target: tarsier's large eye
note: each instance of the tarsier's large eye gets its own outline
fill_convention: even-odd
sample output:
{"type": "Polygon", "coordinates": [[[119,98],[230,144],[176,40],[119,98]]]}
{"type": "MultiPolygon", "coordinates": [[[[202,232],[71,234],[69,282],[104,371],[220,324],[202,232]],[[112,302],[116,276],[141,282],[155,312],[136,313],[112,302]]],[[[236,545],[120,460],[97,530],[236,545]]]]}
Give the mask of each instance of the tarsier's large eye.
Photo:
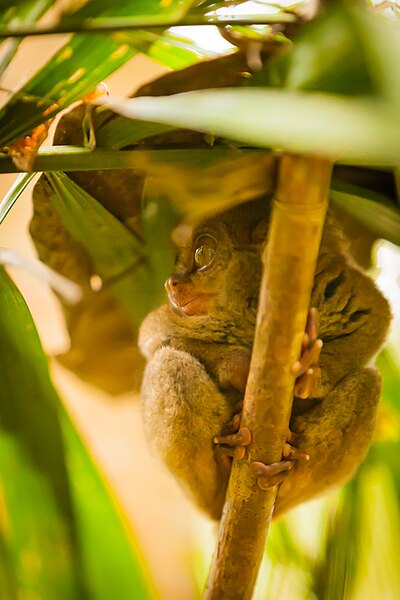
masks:
{"type": "Polygon", "coordinates": [[[217,242],[212,236],[208,235],[201,235],[196,241],[194,255],[194,261],[195,265],[198,270],[208,266],[212,261],[215,255],[217,246],[217,242]]]}

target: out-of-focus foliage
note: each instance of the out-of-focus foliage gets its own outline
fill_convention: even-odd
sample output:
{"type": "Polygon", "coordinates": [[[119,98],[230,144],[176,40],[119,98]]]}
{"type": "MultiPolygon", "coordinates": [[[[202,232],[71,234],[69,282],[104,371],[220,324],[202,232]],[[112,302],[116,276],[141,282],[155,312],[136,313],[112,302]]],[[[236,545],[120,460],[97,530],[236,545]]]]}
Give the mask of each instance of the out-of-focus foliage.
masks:
{"type": "Polygon", "coordinates": [[[145,599],[155,597],[143,567],[143,561],[125,529],[101,477],[68,416],[62,408],[49,376],[46,358],[41,347],[30,313],[22,297],[2,268],[0,274],[0,351],[2,359],[0,417],[0,451],[2,467],[0,477],[2,516],[2,525],[0,533],[0,586],[2,598],[9,600],[25,597],[35,597],[47,600],[55,598],[105,600],[114,596],[126,600],[138,597],[145,599]]]}
{"type": "MultiPolygon", "coordinates": [[[[9,28],[16,27],[20,24],[33,24],[54,4],[53,0],[23,0],[13,4],[9,2],[0,3],[0,27],[6,26],[9,28]]],[[[21,40],[17,38],[11,38],[6,41],[0,42],[0,50],[3,54],[0,66],[0,76],[1,76],[15,55],[21,40]]]]}
{"type": "MultiPolygon", "coordinates": [[[[154,54],[168,66],[175,68],[185,66],[200,59],[203,55],[192,43],[187,49],[178,38],[167,33],[164,39],[162,26],[159,32],[148,33],[141,30],[124,35],[123,38],[111,34],[77,34],[71,37],[59,51],[18,90],[10,93],[0,110],[0,147],[9,146],[18,139],[29,134],[32,130],[52,117],[75,101],[92,92],[93,88],[106,77],[116,70],[139,51],[154,54]]],[[[138,18],[151,25],[152,17],[156,17],[167,24],[171,20],[183,17],[192,4],[191,0],[175,0],[165,3],[154,0],[143,0],[139,2],[130,0],[117,5],[104,2],[87,2],[76,13],[73,8],[82,4],[70,2],[70,11],[62,13],[57,21],[61,24],[67,23],[72,19],[81,22],[94,14],[105,19],[113,17],[138,18]]],[[[27,16],[26,24],[34,20],[56,2],[26,2],[12,6],[4,13],[3,22],[9,15],[16,14],[15,19],[7,24],[14,26],[20,22],[23,16],[27,16]]]]}

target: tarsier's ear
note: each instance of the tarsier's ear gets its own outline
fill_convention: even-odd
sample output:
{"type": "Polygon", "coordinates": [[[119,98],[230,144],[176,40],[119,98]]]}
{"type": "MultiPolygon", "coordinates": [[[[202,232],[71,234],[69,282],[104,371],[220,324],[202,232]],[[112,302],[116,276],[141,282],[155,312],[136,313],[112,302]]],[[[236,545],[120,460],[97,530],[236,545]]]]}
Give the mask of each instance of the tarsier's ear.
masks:
{"type": "Polygon", "coordinates": [[[267,237],[268,227],[268,222],[269,222],[267,218],[264,218],[252,224],[251,233],[251,244],[257,246],[262,245],[265,241],[267,237]]]}
{"type": "Polygon", "coordinates": [[[192,226],[187,223],[183,222],[175,227],[171,234],[171,240],[175,247],[177,248],[190,246],[192,241],[193,235],[194,230],[192,226]]]}
{"type": "Polygon", "coordinates": [[[235,222],[233,227],[231,226],[231,234],[236,243],[242,249],[246,248],[250,249],[253,248],[257,248],[265,243],[268,229],[268,219],[263,217],[263,218],[258,217],[255,219],[248,220],[244,217],[241,222],[235,222]]]}

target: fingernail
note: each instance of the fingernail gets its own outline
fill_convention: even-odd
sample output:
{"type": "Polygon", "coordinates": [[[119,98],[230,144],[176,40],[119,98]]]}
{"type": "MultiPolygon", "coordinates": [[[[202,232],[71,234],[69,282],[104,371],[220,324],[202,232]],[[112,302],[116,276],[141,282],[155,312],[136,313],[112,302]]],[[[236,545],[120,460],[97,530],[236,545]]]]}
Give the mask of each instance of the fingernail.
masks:
{"type": "Polygon", "coordinates": [[[291,371],[294,375],[298,372],[300,371],[301,365],[300,361],[296,361],[292,367],[291,371]]]}
{"type": "Polygon", "coordinates": [[[235,453],[235,457],[240,460],[240,459],[244,458],[245,454],[245,449],[243,446],[239,446],[236,450],[235,453]]]}

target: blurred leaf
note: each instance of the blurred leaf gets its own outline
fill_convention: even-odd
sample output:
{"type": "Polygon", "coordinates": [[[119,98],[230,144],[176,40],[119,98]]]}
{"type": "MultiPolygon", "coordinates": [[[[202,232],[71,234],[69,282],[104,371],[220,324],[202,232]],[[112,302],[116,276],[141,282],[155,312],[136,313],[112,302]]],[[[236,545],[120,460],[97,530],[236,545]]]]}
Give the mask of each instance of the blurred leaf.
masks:
{"type": "Polygon", "coordinates": [[[66,353],[56,356],[59,362],[83,380],[97,386],[111,395],[117,395],[139,391],[145,362],[137,346],[137,327],[118,301],[110,288],[99,292],[86,295],[84,301],[77,306],[64,310],[67,325],[71,341],[70,347],[66,353]]]}
{"type": "Polygon", "coordinates": [[[19,175],[13,184],[9,189],[6,194],[0,202],[0,224],[1,224],[14,204],[25,189],[31,180],[35,177],[36,173],[24,173],[19,175]]]}
{"type": "Polygon", "coordinates": [[[166,30],[160,38],[154,42],[148,53],[150,57],[175,70],[184,68],[201,60],[213,58],[219,54],[217,52],[200,46],[199,43],[175,31],[166,30]],[[167,59],[168,51],[171,58],[167,59]]]}
{"type": "Polygon", "coordinates": [[[357,575],[357,570],[361,565],[357,558],[362,541],[363,528],[366,524],[362,522],[359,509],[360,498],[357,484],[353,481],[342,490],[336,510],[331,514],[326,523],[324,534],[324,546],[319,555],[312,570],[313,580],[312,588],[318,600],[336,600],[340,598],[344,600],[350,599],[357,575]]]}
{"type": "Polygon", "coordinates": [[[400,119],[393,106],[380,105],[372,100],[347,98],[308,92],[292,92],[273,89],[246,88],[187,92],[168,97],[123,99],[110,98],[106,106],[123,116],[198,130],[262,147],[277,147],[287,151],[318,154],[334,159],[338,157],[394,166],[400,162],[400,142],[396,131],[400,125],[400,119]]]}
{"type": "Polygon", "coordinates": [[[383,380],[382,397],[383,401],[391,405],[395,410],[399,418],[400,416],[400,404],[399,400],[400,380],[400,364],[394,348],[390,343],[379,355],[376,362],[378,368],[382,375],[383,380]]]}
{"type": "Polygon", "coordinates": [[[351,184],[341,182],[337,180],[333,179],[331,184],[330,197],[334,204],[356,218],[379,236],[392,242],[392,243],[400,245],[400,209],[395,206],[391,203],[383,196],[351,184]]]}
{"type": "Polygon", "coordinates": [[[116,33],[114,36],[122,42],[133,46],[136,50],[147,54],[149,57],[174,70],[183,69],[204,59],[215,57],[216,53],[201,47],[193,41],[188,38],[183,37],[168,31],[157,31],[153,29],[147,31],[143,29],[139,31],[124,31],[116,33]]]}
{"type": "Polygon", "coordinates": [[[145,182],[143,193],[143,202],[141,219],[146,243],[151,252],[148,253],[149,261],[158,281],[165,281],[169,275],[173,271],[174,263],[174,251],[170,239],[172,229],[176,226],[178,219],[178,213],[172,207],[166,194],[160,193],[160,189],[157,183],[154,186],[154,178],[148,177],[145,182]]]}
{"type": "Polygon", "coordinates": [[[31,23],[36,21],[39,17],[43,15],[45,11],[55,3],[55,0],[20,0],[14,3],[7,0],[2,1],[4,2],[0,2],[0,24],[3,25],[7,24],[10,25],[15,26],[21,23],[31,23]]]}
{"type": "Polygon", "coordinates": [[[90,600],[109,600],[113,598],[120,600],[154,600],[157,596],[142,555],[124,516],[111,491],[84,445],[67,413],[62,411],[61,422],[65,438],[67,462],[78,530],[78,537],[90,600]]]}
{"type": "Polygon", "coordinates": [[[169,126],[156,123],[144,122],[129,119],[122,117],[116,117],[98,130],[96,136],[97,145],[115,149],[119,149],[137,142],[148,137],[169,131],[173,128],[169,126]]]}
{"type": "Polygon", "coordinates": [[[354,30],[360,42],[360,46],[368,62],[370,72],[374,78],[376,86],[380,89],[383,95],[390,101],[398,104],[400,96],[400,72],[397,58],[400,54],[400,19],[391,21],[376,13],[358,10],[353,6],[349,12],[354,30]]]}
{"type": "Polygon", "coordinates": [[[98,202],[62,172],[56,172],[47,175],[52,191],[49,196],[61,218],[64,225],[72,237],[86,248],[95,266],[96,272],[107,286],[112,285],[113,290],[134,323],[138,324],[157,302],[161,303],[159,282],[155,280],[154,274],[146,259],[144,243],[138,239],[98,202]]]}
{"type": "Polygon", "coordinates": [[[277,157],[273,152],[244,152],[238,151],[218,154],[218,147],[214,150],[186,152],[184,156],[166,153],[164,158],[156,152],[148,155],[148,160],[143,165],[148,175],[152,176],[152,189],[155,194],[167,197],[174,207],[184,214],[193,222],[198,221],[239,204],[261,196],[269,196],[274,188],[277,157]]]}
{"type": "Polygon", "coordinates": [[[61,406],[48,374],[47,362],[29,312],[22,298],[2,269],[0,273],[1,331],[0,338],[2,365],[0,372],[2,395],[0,410],[1,497],[2,525],[0,533],[0,584],[4,600],[27,598],[74,600],[85,598],[92,600],[109,600],[116,597],[120,600],[151,599],[155,597],[143,560],[117,506],[69,418],[61,406]],[[62,440],[58,416],[59,411],[65,443],[68,475],[65,466],[62,440]],[[85,591],[79,585],[78,568],[80,577],[85,583],[85,591]]]}
{"type": "Polygon", "coordinates": [[[39,124],[54,116],[58,111],[91,92],[99,82],[117,69],[136,53],[128,46],[101,34],[95,34],[90,36],[76,35],[52,57],[47,64],[34,74],[26,84],[9,98],[7,103],[0,111],[0,146],[5,146],[14,140],[26,135],[39,124]]]}
{"type": "Polygon", "coordinates": [[[310,565],[310,561],[296,538],[296,533],[295,528],[291,527],[288,519],[282,519],[277,522],[273,523],[270,533],[268,537],[268,542],[266,546],[266,554],[272,563],[279,563],[286,566],[293,564],[303,569],[309,569],[310,565]]]}
{"type": "Polygon", "coordinates": [[[47,178],[53,191],[51,198],[67,229],[83,245],[87,248],[95,264],[97,272],[103,280],[107,281],[114,278],[133,267],[143,258],[144,252],[143,243],[135,238],[123,225],[100,204],[74,182],[61,172],[48,173],[47,178]]]}
{"type": "Polygon", "coordinates": [[[8,578],[8,582],[2,582],[2,589],[9,589],[11,598],[29,597],[74,599],[81,597],[81,576],[79,568],[76,531],[65,463],[62,436],[58,419],[57,397],[49,378],[46,362],[32,321],[23,299],[4,271],[0,268],[0,347],[2,362],[0,373],[1,385],[0,423],[1,485],[2,526],[0,533],[0,562],[3,566],[2,575],[8,578]]]}
{"type": "MultiPolygon", "coordinates": [[[[85,246],[76,241],[67,231],[60,216],[51,202],[51,189],[42,177],[35,186],[33,193],[33,204],[34,212],[30,227],[31,236],[41,261],[80,285],[84,292],[84,297],[79,304],[70,306],[63,303],[63,309],[70,340],[70,347],[65,354],[57,356],[59,361],[82,379],[100,387],[111,394],[119,394],[139,390],[144,363],[136,344],[137,327],[118,301],[112,287],[93,292],[90,285],[96,272],[91,258],[85,246]]],[[[114,213],[123,223],[133,220],[132,214],[134,177],[130,176],[124,178],[130,201],[129,206],[125,204],[124,189],[119,188],[119,179],[122,173],[129,175],[128,171],[107,172],[105,180],[110,187],[104,188],[103,179],[92,180],[100,201],[108,200],[107,195],[109,189],[114,189],[118,200],[113,204],[114,213]],[[119,173],[119,178],[114,176],[119,173]]],[[[86,183],[88,191],[92,188],[86,183]]]]}
{"type": "MultiPolygon", "coordinates": [[[[176,72],[169,72],[142,86],[134,93],[135,97],[142,96],[156,96],[169,95],[189,90],[232,86],[236,84],[241,86],[246,80],[244,73],[247,67],[246,57],[241,53],[234,53],[184,68],[176,72]]],[[[172,130],[173,127],[152,122],[142,122],[117,116],[101,107],[97,111],[97,117],[99,125],[96,131],[97,145],[118,149],[135,143],[142,139],[172,130]]],[[[71,143],[71,140],[63,139],[61,143],[71,143]]],[[[165,144],[171,146],[170,140],[166,139],[165,144]]],[[[185,137],[190,139],[189,132],[185,137]]],[[[161,44],[164,39],[165,35],[160,40],[161,44]]],[[[65,123],[67,116],[63,118],[65,123]]]]}
{"type": "Polygon", "coordinates": [[[370,69],[367,53],[363,51],[360,36],[352,21],[355,12],[349,13],[345,4],[332,3],[331,8],[322,12],[315,19],[305,24],[294,39],[290,51],[283,52],[267,63],[264,68],[249,81],[250,86],[266,86],[281,87],[293,90],[306,90],[354,96],[366,94],[372,94],[377,91],[370,69]]]}
{"type": "Polygon", "coordinates": [[[46,65],[35,74],[19,91],[10,96],[7,102],[0,111],[0,146],[4,146],[28,134],[35,128],[75,101],[79,100],[92,91],[98,83],[116,70],[139,51],[145,51],[151,55],[154,51],[158,60],[163,60],[166,65],[172,68],[186,66],[204,57],[197,51],[174,48],[172,42],[166,37],[151,35],[151,43],[144,43],[143,33],[139,31],[129,37],[129,44],[116,38],[107,37],[103,34],[79,35],[72,37],[71,41],[55,54],[46,65]],[[135,35],[137,40],[137,47],[135,47],[135,35]]]}
{"type": "Polygon", "coordinates": [[[175,20],[183,17],[194,2],[194,0],[121,0],[116,4],[114,0],[96,0],[96,2],[87,1],[75,11],[71,8],[69,12],[64,15],[63,22],[74,22],[84,20],[90,22],[90,19],[100,20],[103,19],[109,20],[115,17],[137,17],[149,19],[150,23],[153,15],[162,16],[168,24],[168,20],[175,20]]]}
{"type": "MultiPolygon", "coordinates": [[[[99,82],[117,69],[136,53],[137,49],[109,35],[101,34],[81,35],[75,36],[62,48],[20,89],[10,96],[0,111],[0,147],[26,135],[37,126],[53,116],[60,110],[89,93],[99,82]]],[[[112,11],[114,15],[147,14],[161,15],[168,23],[168,19],[184,13],[190,5],[190,1],[172,0],[164,9],[158,0],[136,0],[121,3],[116,7],[114,2],[112,11]]],[[[90,16],[95,11],[97,17],[106,14],[111,5],[109,2],[96,2],[96,6],[90,1],[73,15],[73,19],[83,19],[90,16]]],[[[138,45],[141,50],[142,37],[143,33],[139,31],[137,35],[138,45]]],[[[130,38],[134,44],[135,34],[131,33],[130,38]]]]}
{"type": "Polygon", "coordinates": [[[397,534],[399,526],[399,506],[392,474],[386,465],[384,460],[372,466],[367,460],[352,481],[342,488],[336,509],[331,513],[324,532],[325,548],[320,553],[311,572],[313,576],[313,590],[318,600],[360,600],[367,597],[373,600],[396,597],[400,588],[400,581],[398,569],[399,538],[397,534]]]}
{"type": "MultiPolygon", "coordinates": [[[[158,78],[143,85],[135,92],[134,96],[167,96],[183,92],[211,88],[223,88],[243,85],[247,82],[249,77],[247,59],[245,53],[241,52],[234,52],[223,56],[202,62],[174,72],[167,73],[158,78]]],[[[272,49],[268,48],[265,56],[271,56],[272,49]]],[[[277,48],[273,43],[273,50],[277,48]]]]}
{"type": "Polygon", "coordinates": [[[361,536],[354,557],[358,564],[358,575],[352,599],[361,600],[366,597],[378,600],[385,598],[396,598],[400,592],[400,575],[398,567],[398,558],[400,551],[400,543],[398,533],[400,526],[400,520],[399,501],[392,473],[383,460],[379,465],[362,470],[358,480],[358,503],[354,506],[360,515],[362,526],[361,536]]]}
{"type": "MultiPolygon", "coordinates": [[[[0,4],[0,24],[3,28],[6,25],[11,28],[17,26],[22,23],[26,25],[34,23],[46,12],[48,8],[54,4],[54,0],[23,0],[14,4],[7,2],[7,5],[4,9],[0,4]]],[[[3,54],[0,65],[0,77],[11,61],[15,54],[22,39],[11,39],[0,42],[0,47],[3,54]]]]}

